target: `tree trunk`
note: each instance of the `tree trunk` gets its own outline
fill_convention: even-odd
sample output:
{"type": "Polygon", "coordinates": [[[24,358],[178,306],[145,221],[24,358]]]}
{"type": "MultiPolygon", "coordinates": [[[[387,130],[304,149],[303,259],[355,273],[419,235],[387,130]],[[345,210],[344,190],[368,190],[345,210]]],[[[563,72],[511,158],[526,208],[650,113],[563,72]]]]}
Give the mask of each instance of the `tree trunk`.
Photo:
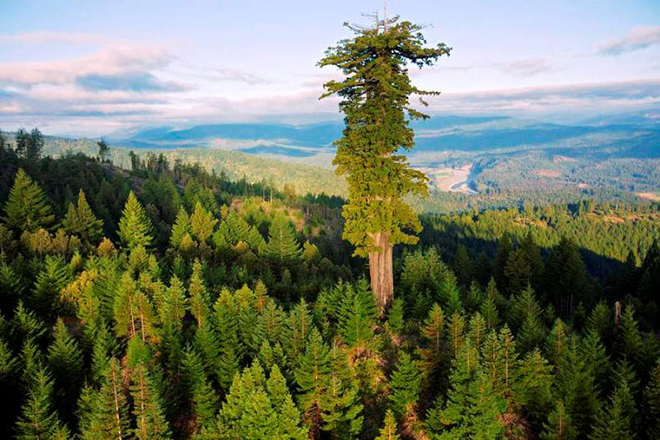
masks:
{"type": "Polygon", "coordinates": [[[375,246],[379,247],[381,251],[369,252],[369,263],[371,286],[375,299],[376,304],[379,308],[381,315],[393,298],[393,274],[392,245],[390,242],[390,235],[387,231],[378,233],[370,234],[375,246]]]}

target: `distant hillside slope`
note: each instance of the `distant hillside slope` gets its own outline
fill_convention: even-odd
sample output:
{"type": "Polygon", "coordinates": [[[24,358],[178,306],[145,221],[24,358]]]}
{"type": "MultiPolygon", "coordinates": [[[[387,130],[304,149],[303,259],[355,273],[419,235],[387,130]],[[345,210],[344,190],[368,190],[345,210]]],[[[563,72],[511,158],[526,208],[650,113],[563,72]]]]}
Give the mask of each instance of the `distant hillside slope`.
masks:
{"type": "MultiPolygon", "coordinates": [[[[172,164],[179,160],[186,164],[199,163],[209,171],[224,172],[230,179],[240,179],[244,177],[250,182],[256,182],[264,180],[273,184],[279,189],[283,189],[285,185],[293,186],[297,194],[321,194],[344,196],[346,192],[346,187],[343,179],[335,175],[333,171],[303,164],[290,163],[238,152],[204,148],[176,148],[172,149],[158,148],[146,148],[138,149],[134,148],[133,151],[140,156],[144,157],[151,153],[158,155],[163,154],[172,164]]],[[[96,156],[98,151],[96,140],[88,139],[71,139],[59,137],[46,136],[46,142],[44,154],[59,157],[70,152],[82,152],[91,156],[96,156]]],[[[112,145],[110,158],[116,165],[130,169],[131,165],[129,156],[130,148],[120,147],[112,145]]]]}

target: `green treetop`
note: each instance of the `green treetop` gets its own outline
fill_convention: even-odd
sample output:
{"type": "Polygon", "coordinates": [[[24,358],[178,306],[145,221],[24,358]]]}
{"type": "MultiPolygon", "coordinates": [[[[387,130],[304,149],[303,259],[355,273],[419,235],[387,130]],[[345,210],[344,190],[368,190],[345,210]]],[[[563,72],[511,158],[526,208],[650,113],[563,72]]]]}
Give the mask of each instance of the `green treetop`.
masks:
{"type": "Polygon", "coordinates": [[[51,206],[47,203],[45,195],[43,191],[28,175],[23,169],[19,169],[17,173],[7,201],[4,208],[5,215],[2,219],[11,229],[25,231],[33,232],[40,228],[46,228],[52,224],[55,218],[52,213],[51,206]]]}
{"type": "Polygon", "coordinates": [[[80,189],[77,206],[70,202],[66,216],[62,223],[64,228],[70,234],[79,236],[84,240],[90,243],[95,243],[101,238],[103,231],[103,221],[97,218],[92,211],[86,199],[85,193],[80,189]]]}
{"type": "Polygon", "coordinates": [[[151,235],[151,223],[146,214],[144,209],[133,192],[131,190],[124,208],[122,217],[119,224],[119,235],[122,243],[130,249],[132,249],[140,245],[146,248],[151,244],[153,239],[151,235]]]}
{"type": "Polygon", "coordinates": [[[343,210],[345,221],[343,236],[356,246],[355,254],[369,257],[372,289],[382,310],[393,296],[392,245],[399,243],[414,243],[417,239],[404,231],[410,229],[421,231],[421,225],[414,211],[404,200],[407,195],[427,195],[427,178],[424,173],[409,167],[406,157],[397,153],[400,149],[409,150],[414,146],[414,133],[409,120],[428,117],[411,106],[410,95],[436,95],[440,93],[421,90],[411,84],[406,65],[411,63],[419,67],[432,65],[439,57],[450,54],[450,48],[441,43],[435,48],[426,48],[421,26],[406,21],[398,22],[396,18],[377,22],[374,28],[349,27],[357,35],[353,38],[340,41],[336,47],[329,48],[318,66],[336,66],[346,75],[342,81],[329,81],[324,86],[326,90],[321,99],[335,94],[341,98],[340,109],[345,115],[346,126],[342,138],[335,142],[337,153],[333,163],[338,174],[347,176],[349,199],[343,210]]]}

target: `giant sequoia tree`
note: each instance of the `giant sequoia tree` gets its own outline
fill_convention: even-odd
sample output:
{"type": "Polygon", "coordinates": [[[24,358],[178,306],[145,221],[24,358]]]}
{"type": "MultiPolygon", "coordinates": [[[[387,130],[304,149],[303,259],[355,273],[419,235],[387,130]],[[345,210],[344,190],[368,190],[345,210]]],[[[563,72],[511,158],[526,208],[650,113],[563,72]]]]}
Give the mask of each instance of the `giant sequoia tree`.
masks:
{"type": "Polygon", "coordinates": [[[414,133],[409,124],[410,120],[428,117],[411,106],[410,95],[419,95],[421,104],[426,105],[421,97],[440,93],[421,90],[411,84],[407,68],[409,62],[419,67],[431,65],[442,55],[449,55],[451,49],[443,43],[434,48],[426,48],[421,26],[395,19],[377,21],[376,26],[369,28],[346,25],[357,35],[352,39],[343,40],[335,47],[329,48],[318,66],[336,66],[343,71],[345,78],[341,81],[329,81],[324,85],[326,92],[321,98],[337,95],[341,98],[340,109],[345,115],[345,127],[342,138],[335,142],[337,153],[333,162],[339,175],[346,175],[350,198],[343,211],[345,220],[344,237],[356,246],[355,254],[369,258],[371,286],[381,311],[391,300],[393,295],[392,246],[398,243],[414,243],[418,240],[409,231],[420,232],[421,225],[414,211],[403,199],[409,195],[427,195],[427,178],[421,171],[410,168],[405,155],[397,154],[401,149],[408,150],[414,146],[414,133]]]}

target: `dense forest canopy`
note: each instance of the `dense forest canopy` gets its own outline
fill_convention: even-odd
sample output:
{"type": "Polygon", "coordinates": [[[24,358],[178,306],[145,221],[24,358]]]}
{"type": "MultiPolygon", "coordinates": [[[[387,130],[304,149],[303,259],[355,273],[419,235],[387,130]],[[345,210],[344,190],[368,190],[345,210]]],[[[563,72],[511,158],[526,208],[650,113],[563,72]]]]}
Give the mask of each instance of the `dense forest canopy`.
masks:
{"type": "Polygon", "coordinates": [[[0,153],[0,387],[6,406],[0,417],[2,438],[278,439],[398,439],[431,438],[654,439],[660,437],[660,363],[658,289],[660,285],[659,206],[651,204],[599,203],[585,199],[576,203],[420,217],[424,229],[418,244],[405,246],[394,255],[395,300],[381,318],[366,280],[364,260],[351,258],[352,248],[342,240],[341,199],[299,194],[207,172],[202,167],[169,162],[163,155],[136,159],[132,169],[119,168],[108,161],[77,154],[54,159],[3,144],[0,153]]]}

